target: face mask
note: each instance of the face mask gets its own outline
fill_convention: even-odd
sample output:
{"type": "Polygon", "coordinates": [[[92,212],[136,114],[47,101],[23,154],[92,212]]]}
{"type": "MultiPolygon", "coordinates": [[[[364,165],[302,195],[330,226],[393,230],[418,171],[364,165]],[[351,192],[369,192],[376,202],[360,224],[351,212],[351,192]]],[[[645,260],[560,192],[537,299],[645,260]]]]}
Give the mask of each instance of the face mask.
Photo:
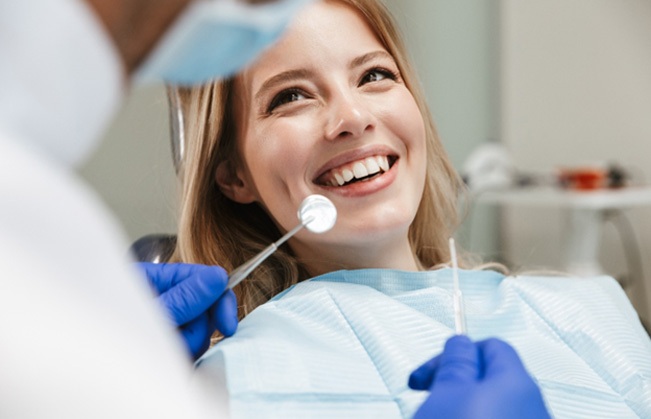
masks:
{"type": "Polygon", "coordinates": [[[279,0],[259,5],[249,5],[237,0],[199,0],[192,3],[166,35],[135,75],[136,82],[160,81],[183,85],[195,85],[220,77],[231,75],[252,61],[263,49],[276,41],[299,9],[311,0],[279,0]]]}

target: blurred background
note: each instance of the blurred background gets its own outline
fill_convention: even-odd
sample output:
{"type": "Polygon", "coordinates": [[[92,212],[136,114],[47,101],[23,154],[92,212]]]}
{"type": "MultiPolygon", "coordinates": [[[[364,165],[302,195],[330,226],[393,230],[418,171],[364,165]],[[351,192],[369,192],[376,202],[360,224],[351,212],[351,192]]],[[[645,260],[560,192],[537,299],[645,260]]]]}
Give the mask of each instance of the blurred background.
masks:
{"type": "MultiPolygon", "coordinates": [[[[651,182],[651,4],[646,0],[549,0],[531,3],[514,0],[386,0],[403,30],[444,143],[456,168],[465,175],[471,155],[480,147],[493,143],[502,146],[512,170],[526,174],[554,174],[558,168],[616,164],[639,186],[651,182]]],[[[101,147],[79,172],[99,193],[119,219],[131,241],[151,233],[175,233],[176,181],[171,157],[167,101],[163,86],[149,86],[133,89],[128,100],[112,124],[101,147]]],[[[555,205],[548,199],[533,199],[524,206],[511,199],[484,200],[480,198],[469,203],[462,214],[464,222],[457,237],[464,247],[488,260],[502,261],[516,272],[543,269],[563,271],[567,266],[568,206],[555,205]]],[[[642,318],[651,319],[651,262],[647,256],[651,248],[651,200],[643,196],[634,206],[618,208],[626,228],[600,215],[598,228],[590,231],[601,270],[621,281],[642,318]]]]}

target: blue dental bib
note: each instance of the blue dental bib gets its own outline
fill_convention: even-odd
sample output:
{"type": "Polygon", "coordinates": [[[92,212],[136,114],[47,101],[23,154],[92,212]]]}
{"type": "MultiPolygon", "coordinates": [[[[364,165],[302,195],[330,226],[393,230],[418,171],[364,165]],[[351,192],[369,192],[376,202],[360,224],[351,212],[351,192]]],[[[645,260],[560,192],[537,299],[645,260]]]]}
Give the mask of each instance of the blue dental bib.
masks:
{"type": "MultiPolygon", "coordinates": [[[[369,269],[333,272],[296,285],[256,309],[242,321],[235,336],[224,340],[209,350],[197,363],[198,372],[224,385],[228,393],[232,418],[288,417],[410,418],[428,394],[408,389],[407,380],[411,370],[441,351],[445,342],[454,332],[452,297],[452,271],[448,269],[420,272],[369,269]]],[[[458,272],[464,297],[469,337],[477,341],[491,336],[504,339],[516,348],[526,367],[540,386],[551,414],[559,418],[651,418],[651,342],[643,329],[633,308],[618,284],[610,277],[582,278],[517,276],[506,277],[496,271],[462,271],[458,272]]]]}

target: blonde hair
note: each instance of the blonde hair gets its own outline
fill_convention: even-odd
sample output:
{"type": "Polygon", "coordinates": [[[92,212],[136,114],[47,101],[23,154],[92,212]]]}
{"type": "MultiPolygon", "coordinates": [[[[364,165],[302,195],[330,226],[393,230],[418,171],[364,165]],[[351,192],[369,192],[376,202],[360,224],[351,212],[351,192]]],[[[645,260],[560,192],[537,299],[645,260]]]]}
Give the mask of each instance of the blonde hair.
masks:
{"type": "MultiPolygon", "coordinates": [[[[183,262],[221,265],[229,271],[253,256],[282,235],[272,220],[258,204],[238,204],[225,197],[215,182],[215,173],[220,162],[234,167],[240,163],[236,145],[237,133],[233,90],[235,82],[233,78],[190,89],[177,89],[185,119],[186,154],[181,169],[182,193],[177,246],[174,259],[183,262]]],[[[413,251],[422,266],[433,266],[449,261],[448,239],[458,226],[456,203],[461,183],[440,141],[419,83],[407,56],[405,47],[388,10],[378,0],[336,0],[360,12],[379,40],[395,60],[405,84],[414,97],[425,124],[427,159],[427,169],[424,192],[414,220],[409,230],[409,240],[413,251]]],[[[240,316],[244,316],[279,292],[300,281],[308,278],[307,270],[296,258],[289,247],[282,247],[235,289],[241,307],[240,316]]]]}

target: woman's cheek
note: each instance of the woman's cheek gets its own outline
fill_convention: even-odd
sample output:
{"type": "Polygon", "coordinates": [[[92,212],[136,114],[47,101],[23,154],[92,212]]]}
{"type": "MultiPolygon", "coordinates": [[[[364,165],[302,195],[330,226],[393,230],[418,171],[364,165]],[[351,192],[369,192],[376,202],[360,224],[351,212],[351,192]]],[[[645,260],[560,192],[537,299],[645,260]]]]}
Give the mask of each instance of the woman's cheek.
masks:
{"type": "Polygon", "coordinates": [[[405,140],[410,142],[412,147],[416,149],[425,149],[425,123],[418,107],[413,97],[409,92],[402,99],[402,104],[399,109],[403,110],[397,116],[396,124],[401,124],[403,128],[405,140]]]}
{"type": "Polygon", "coordinates": [[[274,178],[276,183],[302,174],[296,172],[302,167],[305,167],[305,163],[310,157],[310,150],[314,150],[314,143],[309,140],[315,136],[305,123],[295,118],[283,118],[261,126],[249,138],[253,139],[247,144],[248,166],[259,184],[269,184],[274,178]]]}

